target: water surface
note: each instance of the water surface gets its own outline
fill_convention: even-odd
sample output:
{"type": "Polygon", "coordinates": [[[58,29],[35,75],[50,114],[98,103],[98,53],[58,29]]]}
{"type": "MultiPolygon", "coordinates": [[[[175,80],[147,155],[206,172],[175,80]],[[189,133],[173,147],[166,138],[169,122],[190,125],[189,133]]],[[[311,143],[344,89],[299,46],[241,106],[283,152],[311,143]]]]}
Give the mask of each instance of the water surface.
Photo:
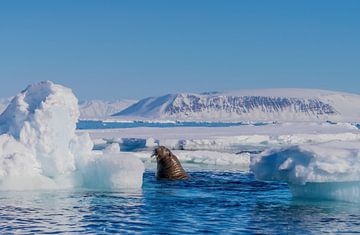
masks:
{"type": "Polygon", "coordinates": [[[360,231],[360,205],[351,203],[328,201],[304,201],[293,199],[286,184],[259,182],[254,179],[253,175],[245,172],[229,171],[221,172],[213,170],[192,172],[193,179],[186,181],[157,181],[154,177],[154,172],[147,171],[144,176],[144,184],[142,190],[128,191],[93,191],[89,190],[18,192],[0,192],[0,233],[144,233],[168,233],[172,234],[183,233],[257,233],[284,234],[355,233],[360,231]]]}

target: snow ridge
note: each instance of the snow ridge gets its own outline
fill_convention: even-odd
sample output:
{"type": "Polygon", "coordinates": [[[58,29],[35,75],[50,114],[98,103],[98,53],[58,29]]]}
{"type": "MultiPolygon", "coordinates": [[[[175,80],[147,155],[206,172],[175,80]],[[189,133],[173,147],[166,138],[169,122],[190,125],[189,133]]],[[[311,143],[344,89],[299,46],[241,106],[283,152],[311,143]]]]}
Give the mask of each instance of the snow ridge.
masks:
{"type": "MultiPolygon", "coordinates": [[[[134,104],[137,101],[133,100],[124,99],[122,100],[114,101],[112,102],[100,100],[95,100],[83,101],[79,102],[80,115],[80,119],[100,119],[110,117],[112,114],[117,113],[134,104]]],[[[0,113],[2,113],[7,107],[12,99],[13,98],[2,98],[4,99],[0,99],[0,113]]]]}
{"type": "Polygon", "coordinates": [[[246,120],[253,121],[302,121],[331,120],[338,121],[346,119],[357,120],[360,115],[360,106],[353,106],[360,103],[360,96],[352,94],[320,90],[302,89],[267,89],[265,90],[241,91],[236,92],[220,93],[216,92],[196,94],[190,93],[170,94],[158,97],[152,97],[143,99],[122,111],[113,115],[119,117],[135,117],[149,119],[171,119],[190,121],[242,121],[246,120]]]}
{"type": "Polygon", "coordinates": [[[80,119],[86,119],[103,118],[108,117],[115,113],[117,113],[123,110],[136,102],[135,100],[131,100],[123,99],[125,100],[120,100],[112,102],[105,101],[99,100],[95,100],[85,101],[79,102],[80,114],[80,119]]]}

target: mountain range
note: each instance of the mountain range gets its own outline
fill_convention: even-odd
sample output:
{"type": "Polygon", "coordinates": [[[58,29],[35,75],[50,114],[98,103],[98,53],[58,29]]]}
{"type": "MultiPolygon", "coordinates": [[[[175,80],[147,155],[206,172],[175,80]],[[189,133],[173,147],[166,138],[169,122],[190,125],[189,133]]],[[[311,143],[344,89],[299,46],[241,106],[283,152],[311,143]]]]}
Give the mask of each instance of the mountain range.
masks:
{"type": "Polygon", "coordinates": [[[98,100],[83,101],[79,102],[79,106],[81,115],[80,118],[83,119],[99,119],[108,117],[115,113],[119,112],[137,102],[133,100],[129,100],[123,99],[125,100],[121,100],[110,102],[106,101],[98,100]]]}
{"type": "Polygon", "coordinates": [[[334,121],[359,121],[360,117],[360,95],[323,90],[307,89],[284,89],[274,89],[248,90],[228,92],[192,93],[166,94],[162,96],[145,98],[123,110],[113,115],[118,118],[138,118],[162,120],[201,121],[323,121],[327,120],[334,121]]]}
{"type": "MultiPolygon", "coordinates": [[[[92,100],[79,102],[79,106],[81,115],[80,119],[89,119],[144,120],[166,120],[189,121],[214,121],[218,122],[251,121],[339,121],[357,122],[360,121],[360,95],[348,93],[323,90],[307,89],[289,89],[284,88],[276,89],[246,90],[227,92],[187,93],[169,94],[160,96],[144,98],[138,101],[132,100],[122,100],[111,102],[99,100],[92,100]]],[[[0,112],[4,111],[11,98],[0,99],[0,112]]]]}
{"type": "MultiPolygon", "coordinates": [[[[124,99],[124,100],[113,101],[113,102],[99,100],[81,101],[79,103],[80,115],[80,119],[100,119],[109,117],[113,114],[119,112],[124,109],[137,102],[133,100],[128,100],[124,99]]],[[[0,99],[0,113],[2,113],[10,102],[12,98],[3,98],[5,99],[0,99]]]]}

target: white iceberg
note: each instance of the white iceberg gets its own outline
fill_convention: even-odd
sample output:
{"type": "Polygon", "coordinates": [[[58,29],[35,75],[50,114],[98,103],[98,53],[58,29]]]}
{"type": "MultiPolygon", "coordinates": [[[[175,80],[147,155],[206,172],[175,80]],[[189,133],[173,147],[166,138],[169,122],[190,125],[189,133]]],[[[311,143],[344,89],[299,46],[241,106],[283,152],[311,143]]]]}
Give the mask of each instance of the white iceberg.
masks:
{"type": "Polygon", "coordinates": [[[335,141],[327,143],[302,145],[279,149],[271,149],[256,156],[251,159],[250,169],[255,175],[257,179],[267,181],[280,181],[287,182],[294,196],[298,197],[320,199],[330,199],[360,202],[360,147],[359,142],[350,142],[335,141]]]}
{"type": "Polygon", "coordinates": [[[53,83],[49,81],[45,81],[30,86],[13,98],[7,108],[0,116],[0,190],[49,189],[55,189],[79,187],[102,188],[141,187],[144,167],[141,161],[135,158],[119,156],[115,154],[105,155],[97,155],[92,152],[93,144],[87,133],[75,133],[76,125],[79,115],[78,101],[70,89],[53,83]]]}

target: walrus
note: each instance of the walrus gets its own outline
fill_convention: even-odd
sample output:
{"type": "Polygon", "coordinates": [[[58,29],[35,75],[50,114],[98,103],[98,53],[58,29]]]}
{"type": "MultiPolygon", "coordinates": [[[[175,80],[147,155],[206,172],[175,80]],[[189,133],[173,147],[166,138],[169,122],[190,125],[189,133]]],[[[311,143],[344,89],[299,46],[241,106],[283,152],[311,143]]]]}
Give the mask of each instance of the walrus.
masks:
{"type": "Polygon", "coordinates": [[[167,148],[163,146],[160,146],[156,148],[151,156],[152,157],[156,156],[157,164],[157,169],[156,178],[159,179],[171,179],[169,180],[187,179],[191,177],[186,173],[177,157],[167,148]]]}

